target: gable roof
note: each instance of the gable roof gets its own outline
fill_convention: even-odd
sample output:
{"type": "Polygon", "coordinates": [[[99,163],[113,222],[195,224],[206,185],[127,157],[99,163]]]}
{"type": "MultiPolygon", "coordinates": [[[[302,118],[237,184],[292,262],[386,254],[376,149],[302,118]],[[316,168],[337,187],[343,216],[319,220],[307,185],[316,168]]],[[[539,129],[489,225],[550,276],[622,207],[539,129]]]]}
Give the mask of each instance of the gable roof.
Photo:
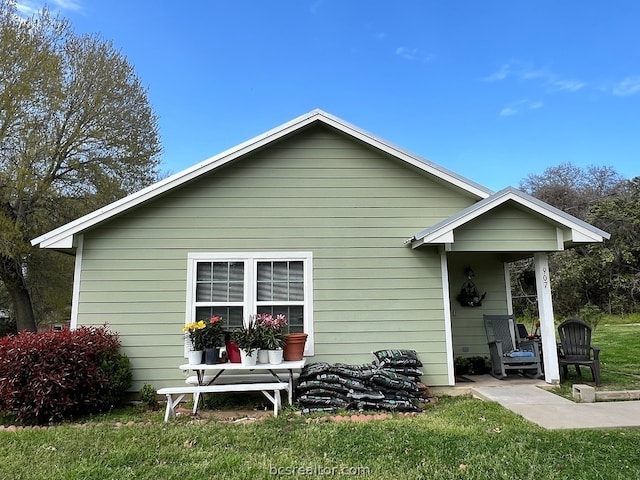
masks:
{"type": "Polygon", "coordinates": [[[480,199],[488,197],[491,191],[474,182],[429,161],[412,154],[321,110],[316,109],[236,146],[128,196],[99,209],[38,237],[31,241],[32,245],[38,245],[42,248],[65,249],[73,248],[75,235],[125,212],[137,206],[161,195],[245,155],[316,123],[321,123],[399,159],[415,167],[463,190],[480,199]]]}
{"type": "Polygon", "coordinates": [[[454,215],[430,227],[423,230],[407,241],[414,248],[427,244],[436,244],[455,243],[454,230],[470,221],[483,215],[499,206],[508,202],[512,202],[546,218],[564,230],[564,242],[568,245],[579,243],[587,243],[600,242],[610,238],[610,234],[519,190],[512,187],[507,187],[460,211],[454,215]]]}

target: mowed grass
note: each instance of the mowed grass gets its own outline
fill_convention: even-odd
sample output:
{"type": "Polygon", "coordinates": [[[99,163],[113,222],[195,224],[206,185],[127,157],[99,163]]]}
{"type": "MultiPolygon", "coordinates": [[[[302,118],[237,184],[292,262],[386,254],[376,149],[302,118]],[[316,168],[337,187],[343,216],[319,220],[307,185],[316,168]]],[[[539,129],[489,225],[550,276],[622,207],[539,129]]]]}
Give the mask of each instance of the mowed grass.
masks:
{"type": "MultiPolygon", "coordinates": [[[[607,317],[599,323],[593,333],[592,345],[601,347],[600,357],[602,385],[598,390],[640,390],[640,314],[630,316],[620,317],[607,317]]],[[[574,367],[569,367],[569,380],[562,380],[563,388],[570,390],[570,384],[582,382],[574,367]]],[[[583,379],[590,383],[592,379],[589,368],[581,367],[583,379]]]]}
{"type": "MultiPolygon", "coordinates": [[[[453,398],[444,397],[416,417],[397,416],[392,419],[367,422],[321,422],[315,417],[304,417],[287,408],[278,419],[268,417],[264,423],[235,424],[212,421],[202,422],[185,417],[164,424],[162,411],[150,412],[139,407],[129,408],[72,424],[64,424],[44,429],[0,430],[0,479],[175,479],[180,480],[213,478],[228,479],[315,478],[331,477],[381,479],[616,479],[640,479],[640,429],[546,431],[494,403],[480,401],[469,397],[453,398]]],[[[640,389],[640,317],[603,320],[596,330],[593,343],[601,347],[603,389],[640,389]]],[[[579,379],[572,368],[569,380],[562,383],[564,389],[579,379]]],[[[585,378],[590,381],[590,373],[584,371],[585,378]]]]}
{"type": "Polygon", "coordinates": [[[184,419],[164,424],[161,414],[130,410],[113,414],[82,425],[63,425],[44,430],[0,431],[0,479],[191,479],[216,478],[243,479],[284,478],[315,478],[332,476],[379,479],[607,479],[640,478],[640,430],[578,431],[544,431],[496,404],[465,398],[444,398],[417,417],[400,417],[363,423],[341,422],[305,422],[305,418],[290,412],[277,419],[270,418],[263,423],[244,424],[212,423],[198,425],[184,419]],[[125,421],[136,417],[140,423],[133,426],[116,426],[117,421],[125,421]]]}

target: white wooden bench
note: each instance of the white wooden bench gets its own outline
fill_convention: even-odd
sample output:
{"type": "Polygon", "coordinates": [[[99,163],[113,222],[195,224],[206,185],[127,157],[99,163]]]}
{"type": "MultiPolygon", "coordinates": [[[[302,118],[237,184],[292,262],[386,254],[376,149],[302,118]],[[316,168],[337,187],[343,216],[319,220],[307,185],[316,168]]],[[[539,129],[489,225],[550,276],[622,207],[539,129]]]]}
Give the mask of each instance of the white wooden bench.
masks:
{"type": "MultiPolygon", "coordinates": [[[[226,374],[217,376],[205,375],[202,378],[202,385],[214,384],[217,385],[224,385],[248,383],[263,383],[278,380],[283,383],[287,383],[288,401],[289,405],[293,403],[293,393],[294,387],[288,382],[296,382],[299,376],[298,372],[290,375],[286,373],[274,374],[270,375],[264,372],[263,373],[241,374],[226,374]],[[273,375],[277,376],[275,379],[273,375]]],[[[199,385],[198,377],[195,375],[191,375],[185,378],[185,384],[194,386],[199,385]]],[[[198,393],[195,397],[199,397],[198,393]]]]}
{"type": "Polygon", "coordinates": [[[167,404],[164,418],[165,422],[176,416],[176,407],[184,398],[188,394],[194,395],[194,404],[193,413],[197,413],[199,395],[203,393],[249,392],[250,391],[261,391],[265,396],[274,406],[274,416],[277,417],[279,408],[281,407],[281,398],[280,391],[289,389],[287,383],[272,382],[274,383],[247,383],[239,384],[183,386],[163,388],[159,389],[157,393],[161,395],[166,395],[167,399],[167,404]],[[269,392],[273,391],[273,395],[269,392]]]}

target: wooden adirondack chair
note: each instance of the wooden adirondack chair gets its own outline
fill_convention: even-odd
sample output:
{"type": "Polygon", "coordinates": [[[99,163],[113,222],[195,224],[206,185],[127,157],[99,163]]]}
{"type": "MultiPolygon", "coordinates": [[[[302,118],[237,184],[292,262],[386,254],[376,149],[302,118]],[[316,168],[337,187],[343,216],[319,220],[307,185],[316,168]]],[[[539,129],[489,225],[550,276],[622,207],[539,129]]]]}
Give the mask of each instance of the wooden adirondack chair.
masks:
{"type": "Polygon", "coordinates": [[[558,326],[558,330],[560,342],[558,346],[558,356],[559,366],[563,368],[564,377],[567,378],[569,365],[574,365],[579,376],[581,376],[580,366],[586,366],[590,368],[593,379],[597,387],[601,385],[600,376],[600,365],[599,360],[600,348],[595,346],[591,346],[591,336],[592,330],[590,326],[580,319],[572,318],[563,322],[558,326]]]}
{"type": "Polygon", "coordinates": [[[494,377],[502,379],[506,378],[507,372],[512,370],[533,373],[539,378],[542,374],[542,367],[538,343],[526,340],[516,341],[515,319],[513,315],[483,315],[485,330],[490,353],[492,373],[494,377]]]}

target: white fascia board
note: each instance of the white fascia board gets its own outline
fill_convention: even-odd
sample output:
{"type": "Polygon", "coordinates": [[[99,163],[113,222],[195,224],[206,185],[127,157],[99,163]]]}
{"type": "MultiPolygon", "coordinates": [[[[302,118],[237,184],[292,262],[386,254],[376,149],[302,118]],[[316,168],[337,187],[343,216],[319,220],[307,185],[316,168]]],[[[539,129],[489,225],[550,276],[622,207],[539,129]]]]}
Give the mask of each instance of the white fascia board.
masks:
{"type": "Polygon", "coordinates": [[[54,238],[56,239],[45,240],[40,243],[40,248],[59,249],[71,249],[75,247],[74,242],[74,235],[64,236],[54,238]]]}
{"type": "Polygon", "coordinates": [[[422,245],[427,243],[434,244],[453,244],[455,240],[454,239],[454,233],[453,229],[448,230],[435,232],[433,235],[429,235],[421,239],[412,242],[412,248],[417,248],[422,245]]]}

